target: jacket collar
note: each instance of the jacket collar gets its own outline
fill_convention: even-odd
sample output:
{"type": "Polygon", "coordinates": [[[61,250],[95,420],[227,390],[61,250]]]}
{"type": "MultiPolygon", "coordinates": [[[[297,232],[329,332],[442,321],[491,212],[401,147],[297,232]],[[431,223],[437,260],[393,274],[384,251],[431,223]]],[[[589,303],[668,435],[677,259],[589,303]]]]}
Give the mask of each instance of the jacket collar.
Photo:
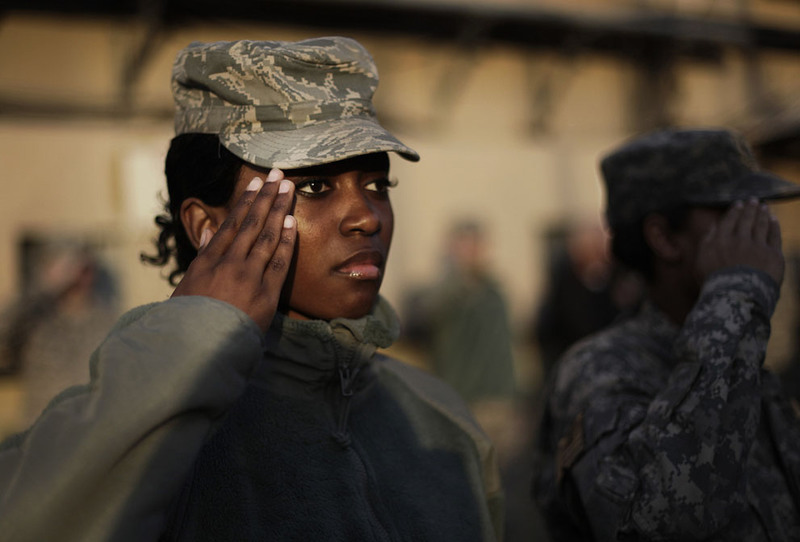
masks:
{"type": "Polygon", "coordinates": [[[399,335],[400,328],[398,318],[391,306],[380,296],[372,311],[363,318],[355,319],[338,318],[330,321],[293,319],[278,313],[265,337],[265,361],[257,371],[255,377],[266,381],[285,380],[322,384],[339,375],[342,368],[352,368],[359,371],[369,362],[376,349],[389,347],[399,335]]]}
{"type": "Polygon", "coordinates": [[[652,336],[666,343],[672,343],[676,338],[680,330],[678,326],[673,323],[664,312],[659,309],[651,300],[647,299],[643,301],[639,316],[640,320],[644,323],[652,336]]]}

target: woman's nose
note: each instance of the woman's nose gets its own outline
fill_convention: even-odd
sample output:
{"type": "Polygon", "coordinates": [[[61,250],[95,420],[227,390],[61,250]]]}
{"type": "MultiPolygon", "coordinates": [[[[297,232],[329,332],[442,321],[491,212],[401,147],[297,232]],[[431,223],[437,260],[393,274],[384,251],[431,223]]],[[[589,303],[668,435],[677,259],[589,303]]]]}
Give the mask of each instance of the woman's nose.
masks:
{"type": "Polygon", "coordinates": [[[371,201],[368,195],[360,191],[348,191],[343,198],[341,213],[340,230],[343,235],[361,234],[368,235],[372,235],[380,231],[382,226],[382,220],[381,213],[375,203],[371,201]]]}

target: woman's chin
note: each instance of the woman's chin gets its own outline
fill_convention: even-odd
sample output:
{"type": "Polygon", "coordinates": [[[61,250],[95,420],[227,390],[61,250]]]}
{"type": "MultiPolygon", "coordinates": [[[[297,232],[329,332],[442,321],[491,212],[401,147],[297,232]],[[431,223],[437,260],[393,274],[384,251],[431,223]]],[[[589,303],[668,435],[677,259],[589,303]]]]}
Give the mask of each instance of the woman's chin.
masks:
{"type": "Polygon", "coordinates": [[[369,315],[378,299],[377,295],[359,296],[355,299],[341,300],[339,302],[333,301],[326,303],[325,310],[317,310],[313,307],[306,308],[300,307],[293,308],[289,307],[285,313],[291,318],[309,320],[323,320],[328,321],[339,318],[352,319],[357,319],[369,315]]]}

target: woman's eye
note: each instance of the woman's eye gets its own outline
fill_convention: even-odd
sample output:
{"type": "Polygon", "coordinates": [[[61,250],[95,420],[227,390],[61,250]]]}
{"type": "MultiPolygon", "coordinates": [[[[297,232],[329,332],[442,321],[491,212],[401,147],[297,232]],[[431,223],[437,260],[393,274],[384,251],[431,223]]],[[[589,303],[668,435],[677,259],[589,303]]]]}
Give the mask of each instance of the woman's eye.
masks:
{"type": "Polygon", "coordinates": [[[326,180],[307,180],[296,184],[296,191],[308,195],[315,195],[323,193],[331,189],[326,180]]]}
{"type": "Polygon", "coordinates": [[[387,192],[392,187],[396,186],[397,183],[391,181],[387,178],[381,178],[369,182],[369,183],[364,186],[368,190],[383,193],[387,192]]]}

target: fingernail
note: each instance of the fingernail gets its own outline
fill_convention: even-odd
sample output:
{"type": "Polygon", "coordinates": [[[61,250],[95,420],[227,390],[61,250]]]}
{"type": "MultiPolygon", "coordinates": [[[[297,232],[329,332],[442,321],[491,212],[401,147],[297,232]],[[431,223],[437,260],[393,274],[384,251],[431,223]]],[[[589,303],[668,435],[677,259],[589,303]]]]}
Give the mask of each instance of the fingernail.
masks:
{"type": "Polygon", "coordinates": [[[246,189],[248,191],[256,191],[260,190],[264,183],[260,178],[256,177],[255,177],[248,185],[246,189]]]}
{"type": "Polygon", "coordinates": [[[284,229],[290,229],[294,226],[295,222],[295,218],[291,215],[287,215],[284,219],[284,221],[283,225],[284,229]]]}
{"type": "Polygon", "coordinates": [[[212,236],[212,233],[210,229],[207,228],[202,231],[201,237],[199,243],[199,249],[203,248],[207,245],[210,240],[212,236]]]}
{"type": "Polygon", "coordinates": [[[266,179],[266,182],[275,182],[281,178],[283,174],[283,173],[280,169],[274,168],[272,169],[271,169],[266,179]]]}
{"type": "Polygon", "coordinates": [[[291,182],[285,179],[281,181],[278,191],[280,193],[285,193],[289,191],[290,186],[291,182]]]}

